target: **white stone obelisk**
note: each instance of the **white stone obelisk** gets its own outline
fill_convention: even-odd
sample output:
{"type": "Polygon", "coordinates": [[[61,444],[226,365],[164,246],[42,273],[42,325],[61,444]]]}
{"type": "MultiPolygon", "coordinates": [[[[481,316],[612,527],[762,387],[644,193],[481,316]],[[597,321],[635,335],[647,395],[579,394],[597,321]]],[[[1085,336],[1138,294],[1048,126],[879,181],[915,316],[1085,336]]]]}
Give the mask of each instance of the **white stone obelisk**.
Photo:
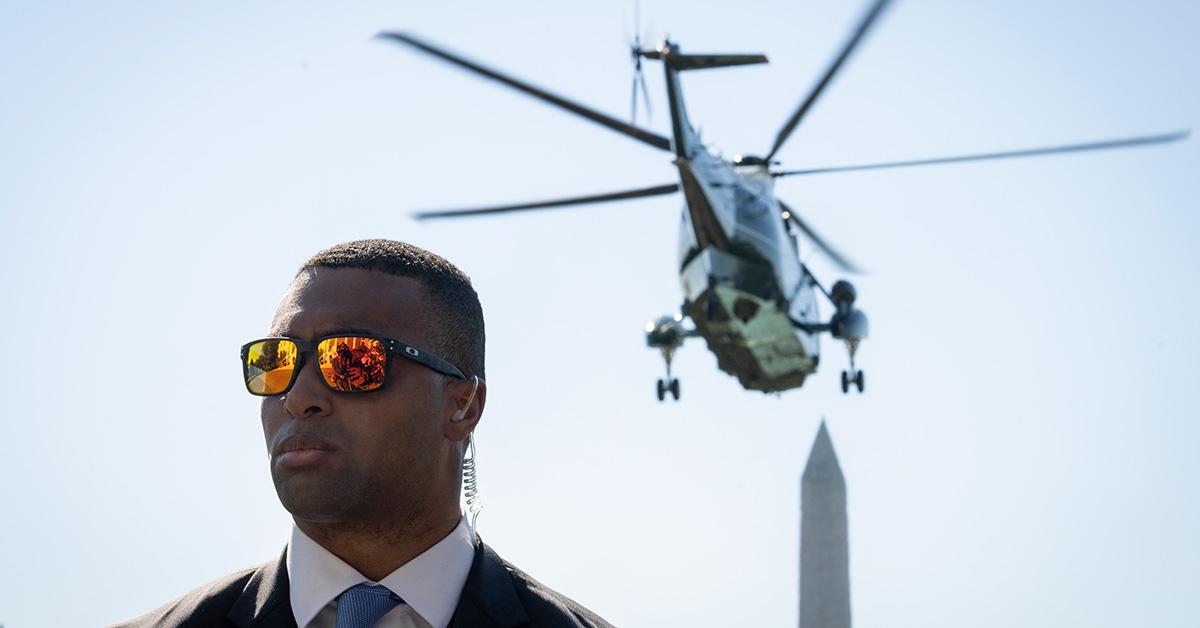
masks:
{"type": "Polygon", "coordinates": [[[845,481],[823,420],[813,444],[802,478],[801,497],[800,591],[799,628],[850,628],[848,537],[845,481]]]}

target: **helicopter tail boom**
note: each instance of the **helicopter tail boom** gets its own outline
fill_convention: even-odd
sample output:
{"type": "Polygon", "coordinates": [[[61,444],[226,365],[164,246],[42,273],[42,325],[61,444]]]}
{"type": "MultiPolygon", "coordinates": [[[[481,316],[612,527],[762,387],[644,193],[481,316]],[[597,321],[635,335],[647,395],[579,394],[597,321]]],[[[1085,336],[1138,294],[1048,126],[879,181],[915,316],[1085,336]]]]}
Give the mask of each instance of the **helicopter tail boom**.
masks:
{"type": "Polygon", "coordinates": [[[711,68],[758,64],[767,62],[766,56],[761,54],[683,54],[678,44],[668,40],[655,49],[635,50],[635,54],[645,58],[661,61],[666,72],[667,91],[672,123],[672,148],[677,157],[691,160],[694,151],[699,148],[700,142],[698,135],[691,125],[683,102],[682,89],[679,83],[678,73],[682,71],[711,68]]]}

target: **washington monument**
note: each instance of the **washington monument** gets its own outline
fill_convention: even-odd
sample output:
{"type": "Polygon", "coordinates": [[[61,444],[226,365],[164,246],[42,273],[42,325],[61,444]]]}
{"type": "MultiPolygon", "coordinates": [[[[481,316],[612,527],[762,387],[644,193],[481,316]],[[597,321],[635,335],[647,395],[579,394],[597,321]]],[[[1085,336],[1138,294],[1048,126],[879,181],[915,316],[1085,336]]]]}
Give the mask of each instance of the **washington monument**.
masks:
{"type": "Polygon", "coordinates": [[[850,628],[848,543],[845,481],[824,422],[822,422],[814,442],[802,477],[801,500],[800,593],[799,628],[850,628]]]}

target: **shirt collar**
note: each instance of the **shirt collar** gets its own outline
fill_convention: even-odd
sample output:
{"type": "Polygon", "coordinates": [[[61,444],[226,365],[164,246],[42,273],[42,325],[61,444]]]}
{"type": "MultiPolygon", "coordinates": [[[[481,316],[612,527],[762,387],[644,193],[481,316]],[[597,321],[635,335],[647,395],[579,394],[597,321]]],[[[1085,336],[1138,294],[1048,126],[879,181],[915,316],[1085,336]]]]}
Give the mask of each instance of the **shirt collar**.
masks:
{"type": "MultiPolygon", "coordinates": [[[[398,595],[418,614],[436,628],[447,626],[455,610],[474,557],[474,548],[464,517],[450,534],[378,582],[398,595]]],[[[306,535],[294,524],[287,554],[286,566],[290,585],[290,602],[297,625],[303,628],[326,606],[347,588],[370,580],[306,535]]]]}

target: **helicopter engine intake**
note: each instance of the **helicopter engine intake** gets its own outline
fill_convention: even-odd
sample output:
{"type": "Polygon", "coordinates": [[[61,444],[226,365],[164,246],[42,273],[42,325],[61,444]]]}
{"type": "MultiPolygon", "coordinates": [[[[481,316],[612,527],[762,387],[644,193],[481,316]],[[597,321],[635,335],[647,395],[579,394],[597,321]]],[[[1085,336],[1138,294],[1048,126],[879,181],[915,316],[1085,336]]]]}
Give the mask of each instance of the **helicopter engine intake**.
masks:
{"type": "Polygon", "coordinates": [[[848,311],[853,305],[857,297],[857,291],[851,283],[845,280],[838,280],[832,287],[830,291],[830,298],[840,312],[848,311]]]}

